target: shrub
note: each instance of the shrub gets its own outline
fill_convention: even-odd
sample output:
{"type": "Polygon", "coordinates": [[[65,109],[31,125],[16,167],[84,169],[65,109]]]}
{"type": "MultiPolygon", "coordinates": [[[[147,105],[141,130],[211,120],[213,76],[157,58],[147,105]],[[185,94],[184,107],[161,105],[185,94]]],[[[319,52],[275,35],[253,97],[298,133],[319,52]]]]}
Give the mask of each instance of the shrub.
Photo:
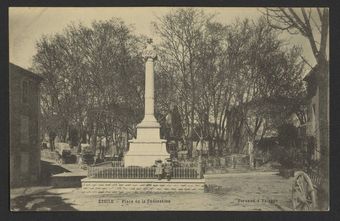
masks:
{"type": "Polygon", "coordinates": [[[280,147],[276,149],[275,156],[276,160],[280,163],[283,168],[291,169],[294,168],[299,168],[303,167],[304,159],[304,153],[299,141],[298,132],[297,128],[294,125],[290,124],[282,124],[278,129],[278,139],[279,145],[280,147]]]}

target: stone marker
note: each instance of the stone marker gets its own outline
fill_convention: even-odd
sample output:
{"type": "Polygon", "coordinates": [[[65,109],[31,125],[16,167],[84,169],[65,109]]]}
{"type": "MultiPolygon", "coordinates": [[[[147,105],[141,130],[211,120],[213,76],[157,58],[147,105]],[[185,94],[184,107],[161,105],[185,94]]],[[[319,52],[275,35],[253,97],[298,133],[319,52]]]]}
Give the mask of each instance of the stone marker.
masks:
{"type": "Polygon", "coordinates": [[[146,63],[145,66],[145,109],[144,118],[141,123],[137,125],[137,138],[129,141],[130,145],[129,150],[126,154],[124,158],[125,166],[138,166],[145,167],[154,165],[155,161],[159,159],[163,161],[171,156],[166,149],[166,140],[160,138],[160,126],[156,119],[154,115],[154,63],[157,59],[157,55],[152,44],[152,39],[148,39],[148,44],[143,54],[146,63]]]}

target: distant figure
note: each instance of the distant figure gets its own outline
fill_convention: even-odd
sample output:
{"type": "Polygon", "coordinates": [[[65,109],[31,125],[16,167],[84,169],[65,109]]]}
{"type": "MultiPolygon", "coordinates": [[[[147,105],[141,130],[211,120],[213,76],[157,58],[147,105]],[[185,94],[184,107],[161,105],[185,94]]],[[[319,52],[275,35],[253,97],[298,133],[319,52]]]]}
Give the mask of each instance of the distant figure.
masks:
{"type": "Polygon", "coordinates": [[[237,164],[237,161],[235,155],[232,155],[232,168],[235,169],[237,164]]]}
{"type": "Polygon", "coordinates": [[[98,164],[104,162],[104,159],[103,159],[101,154],[99,153],[98,152],[97,157],[95,161],[95,164],[98,164]]]}
{"type": "Polygon", "coordinates": [[[172,168],[173,170],[172,165],[171,159],[166,159],[164,168],[164,172],[166,177],[168,181],[170,181],[172,174],[172,168]]]}
{"type": "Polygon", "coordinates": [[[155,174],[158,180],[161,180],[162,179],[163,171],[163,165],[161,160],[156,160],[155,165],[156,165],[156,169],[155,174]]]}
{"type": "Polygon", "coordinates": [[[42,142],[42,149],[47,149],[48,147],[46,142],[42,142]]]}
{"type": "Polygon", "coordinates": [[[104,159],[105,153],[105,146],[101,144],[100,143],[99,150],[99,157],[102,159],[104,159]]]}
{"type": "Polygon", "coordinates": [[[248,148],[249,160],[249,164],[251,168],[254,168],[254,146],[252,141],[248,140],[248,148]]]}
{"type": "Polygon", "coordinates": [[[56,133],[54,131],[50,131],[49,134],[49,140],[51,152],[52,151],[56,150],[55,149],[55,143],[56,133]]]}

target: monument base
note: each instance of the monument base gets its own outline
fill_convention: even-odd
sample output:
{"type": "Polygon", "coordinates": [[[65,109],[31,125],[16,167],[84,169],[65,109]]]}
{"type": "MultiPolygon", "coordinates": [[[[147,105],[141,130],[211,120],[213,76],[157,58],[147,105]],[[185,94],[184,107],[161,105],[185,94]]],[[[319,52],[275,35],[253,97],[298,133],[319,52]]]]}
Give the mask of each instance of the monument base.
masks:
{"type": "Polygon", "coordinates": [[[166,147],[166,140],[159,139],[158,141],[144,140],[131,140],[129,141],[130,145],[129,150],[124,157],[124,163],[125,167],[130,166],[150,167],[150,166],[154,165],[156,160],[160,160],[164,161],[166,158],[170,158],[170,154],[167,152],[166,147]]]}
{"type": "Polygon", "coordinates": [[[124,163],[125,167],[132,166],[149,167],[155,165],[155,160],[161,160],[164,162],[165,158],[170,158],[170,154],[166,151],[166,140],[160,138],[160,125],[156,120],[153,115],[146,115],[141,123],[137,125],[137,139],[129,140],[129,151],[125,154],[124,159],[124,163]]]}

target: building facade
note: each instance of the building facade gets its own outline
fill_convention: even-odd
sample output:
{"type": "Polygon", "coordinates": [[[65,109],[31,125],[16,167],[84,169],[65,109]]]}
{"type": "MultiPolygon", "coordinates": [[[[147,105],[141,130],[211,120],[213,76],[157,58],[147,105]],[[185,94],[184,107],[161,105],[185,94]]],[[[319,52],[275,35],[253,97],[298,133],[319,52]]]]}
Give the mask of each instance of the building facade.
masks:
{"type": "Polygon", "coordinates": [[[321,155],[322,151],[322,147],[325,148],[328,146],[328,142],[323,141],[323,134],[324,130],[328,130],[328,123],[325,124],[323,123],[324,119],[328,120],[328,89],[328,85],[324,85],[318,79],[319,69],[317,65],[308,73],[304,79],[307,83],[307,116],[306,131],[307,135],[315,138],[315,147],[312,154],[312,158],[315,160],[320,160],[321,155]]]}
{"type": "Polygon", "coordinates": [[[11,63],[9,64],[9,99],[10,105],[10,183],[11,187],[16,186],[22,186],[31,185],[39,181],[40,171],[40,139],[39,130],[40,108],[40,83],[43,79],[43,78],[31,72],[11,63]]]}

